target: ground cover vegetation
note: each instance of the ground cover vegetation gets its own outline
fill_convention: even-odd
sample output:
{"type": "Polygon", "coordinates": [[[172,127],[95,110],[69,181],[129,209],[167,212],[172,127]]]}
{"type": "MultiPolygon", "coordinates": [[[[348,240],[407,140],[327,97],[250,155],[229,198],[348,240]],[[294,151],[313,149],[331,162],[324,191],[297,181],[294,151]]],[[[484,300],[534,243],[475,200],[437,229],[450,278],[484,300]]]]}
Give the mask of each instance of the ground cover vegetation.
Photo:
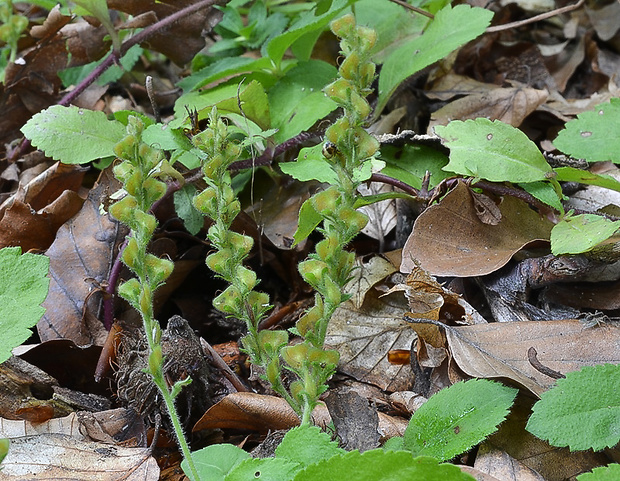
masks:
{"type": "Polygon", "coordinates": [[[9,479],[38,474],[53,477],[164,479],[220,480],[401,479],[616,479],[620,416],[617,313],[619,152],[615,132],[620,124],[618,91],[620,8],[614,3],[533,6],[515,2],[484,5],[436,0],[407,4],[367,0],[122,2],[99,0],[39,1],[0,4],[0,60],[3,116],[0,224],[1,369],[3,374],[3,475],[9,479]]]}

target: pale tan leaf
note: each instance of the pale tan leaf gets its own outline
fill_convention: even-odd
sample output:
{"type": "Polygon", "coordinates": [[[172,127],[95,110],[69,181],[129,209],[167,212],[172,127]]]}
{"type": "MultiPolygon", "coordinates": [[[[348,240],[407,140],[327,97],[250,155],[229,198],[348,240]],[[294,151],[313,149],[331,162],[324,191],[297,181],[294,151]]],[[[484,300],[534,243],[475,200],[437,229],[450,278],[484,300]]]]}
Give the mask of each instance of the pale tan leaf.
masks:
{"type": "Polygon", "coordinates": [[[30,479],[79,479],[85,481],[114,481],[121,479],[133,481],[158,480],[160,471],[156,461],[151,456],[149,448],[130,448],[93,442],[87,442],[70,436],[58,434],[43,434],[12,439],[9,452],[2,464],[2,479],[8,481],[30,479]]]}
{"type": "Polygon", "coordinates": [[[513,457],[504,451],[494,448],[487,441],[479,447],[474,466],[478,470],[492,476],[497,479],[501,480],[508,479],[513,479],[521,481],[546,481],[542,476],[513,457]]]}
{"type": "Polygon", "coordinates": [[[356,309],[359,309],[363,303],[367,292],[376,284],[397,271],[397,269],[392,263],[380,256],[374,256],[364,263],[364,258],[360,257],[356,258],[355,267],[352,273],[352,279],[347,284],[344,289],[346,293],[352,296],[350,300],[356,309]]]}
{"type": "Polygon", "coordinates": [[[380,297],[376,290],[370,290],[361,309],[357,310],[350,301],[343,304],[334,314],[328,328],[326,344],[340,352],[341,357],[338,370],[351,376],[358,380],[376,385],[384,390],[397,391],[407,389],[411,382],[411,371],[409,366],[391,365],[387,359],[387,353],[394,349],[411,349],[412,343],[416,339],[416,334],[402,316],[408,309],[404,296],[399,293],[391,294],[380,297]]]}
{"type": "Polygon", "coordinates": [[[515,253],[532,241],[549,239],[552,223],[542,218],[524,202],[511,196],[505,196],[499,206],[502,218],[498,225],[489,225],[480,221],[469,189],[464,183],[460,182],[441,202],[426,209],[416,220],[413,231],[403,248],[401,272],[410,272],[418,260],[419,265],[433,275],[462,277],[484,275],[495,271],[507,263],[515,253]]]}
{"type": "MultiPolygon", "coordinates": [[[[396,203],[394,199],[374,203],[358,209],[369,217],[369,223],[362,229],[362,233],[382,242],[389,232],[396,227],[397,221],[396,203]]],[[[358,187],[358,191],[364,196],[375,195],[382,193],[393,191],[393,187],[384,183],[371,182],[369,186],[362,184],[358,187]]]]}
{"type": "Polygon", "coordinates": [[[585,367],[605,363],[620,363],[620,327],[606,324],[599,327],[587,328],[578,320],[541,321],[532,321],[482,324],[469,326],[444,327],[453,359],[464,372],[471,376],[481,378],[508,378],[522,385],[538,397],[555,383],[555,379],[551,378],[535,369],[528,360],[528,351],[532,346],[537,350],[539,363],[563,374],[585,367]]]}

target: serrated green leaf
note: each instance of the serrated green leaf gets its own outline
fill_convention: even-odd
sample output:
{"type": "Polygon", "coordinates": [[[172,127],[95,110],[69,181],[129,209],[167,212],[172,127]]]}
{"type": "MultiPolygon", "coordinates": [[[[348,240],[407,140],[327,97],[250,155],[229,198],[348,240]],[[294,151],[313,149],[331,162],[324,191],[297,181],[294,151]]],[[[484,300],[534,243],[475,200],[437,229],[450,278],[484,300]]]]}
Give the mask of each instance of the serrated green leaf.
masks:
{"type": "Polygon", "coordinates": [[[340,456],[336,456],[307,467],[295,476],[294,481],[341,480],[367,481],[388,480],[461,481],[474,481],[473,477],[461,471],[458,467],[451,464],[441,464],[435,459],[426,456],[414,458],[406,451],[385,451],[379,449],[364,452],[354,451],[340,456]]]}
{"type": "Polygon", "coordinates": [[[432,456],[440,460],[448,460],[466,451],[482,441],[496,430],[498,425],[505,419],[517,393],[517,390],[487,379],[476,379],[457,383],[436,393],[414,413],[404,433],[404,447],[412,452],[414,456],[432,456]]]}
{"type": "Polygon", "coordinates": [[[450,161],[444,170],[467,176],[479,177],[490,181],[501,182],[507,181],[517,183],[533,182],[543,180],[552,175],[552,170],[542,154],[534,143],[528,139],[526,135],[518,129],[499,121],[491,121],[485,118],[479,118],[474,120],[454,121],[446,126],[435,126],[435,132],[443,139],[443,143],[450,149],[450,161]]]}
{"type": "Polygon", "coordinates": [[[560,132],[554,141],[554,145],[563,152],[577,158],[583,158],[590,162],[610,160],[615,163],[620,163],[620,138],[609,133],[620,129],[620,99],[613,98],[609,103],[597,105],[593,111],[584,112],[578,115],[577,119],[571,120],[565,124],[565,129],[560,132]]]}
{"type": "Polygon", "coordinates": [[[204,225],[204,218],[194,207],[192,202],[193,198],[196,193],[196,187],[191,184],[187,184],[182,188],[174,193],[174,200],[175,210],[178,216],[182,219],[186,229],[191,235],[196,235],[204,225]]]}
{"type": "Polygon", "coordinates": [[[34,146],[44,151],[47,156],[67,164],[81,164],[113,155],[113,146],[125,136],[125,127],[118,121],[110,121],[103,112],[86,110],[73,106],[66,107],[55,105],[34,115],[21,129],[22,133],[29,139],[34,146]]]}
{"type": "Polygon", "coordinates": [[[328,434],[322,431],[316,426],[311,426],[306,425],[293,428],[287,432],[275,452],[276,457],[281,458],[300,465],[303,467],[316,463],[324,459],[328,459],[335,455],[344,453],[345,451],[338,447],[338,443],[332,440],[328,434]]]}
{"type": "Polygon", "coordinates": [[[596,451],[616,445],[620,440],[620,379],[620,365],[606,364],[585,367],[580,370],[567,373],[565,378],[558,379],[555,386],[541,395],[541,399],[534,405],[532,414],[526,426],[526,430],[538,437],[547,441],[554,446],[563,447],[568,446],[572,451],[592,449],[596,451]]]}
{"type": "Polygon", "coordinates": [[[261,459],[252,458],[244,460],[240,463],[225,477],[225,481],[246,481],[250,480],[269,481],[288,481],[293,479],[295,475],[300,469],[299,465],[283,459],[275,458],[265,458],[261,459]]]}
{"type": "Polygon", "coordinates": [[[338,181],[337,174],[334,172],[329,163],[322,154],[322,144],[308,148],[301,148],[297,162],[288,162],[279,164],[281,171],[294,178],[303,182],[313,180],[334,185],[338,185],[338,181]]]}
{"type": "Polygon", "coordinates": [[[553,170],[557,173],[556,180],[561,181],[577,182],[590,185],[594,185],[618,191],[620,191],[620,181],[609,175],[592,173],[592,172],[571,167],[560,167],[553,170]]]}
{"type": "Polygon", "coordinates": [[[352,2],[351,0],[333,0],[330,7],[327,11],[319,13],[316,9],[303,13],[300,17],[286,32],[271,39],[267,45],[266,52],[273,64],[279,67],[285,52],[297,39],[310,32],[326,28],[330,21],[335,18],[338,14],[352,2]]]}
{"type": "Polygon", "coordinates": [[[312,199],[307,199],[302,205],[299,215],[298,227],[294,235],[294,242],[293,246],[307,238],[314,230],[323,219],[323,218],[314,208],[310,200],[312,199]]]}
{"type": "MultiPolygon", "coordinates": [[[[199,450],[192,453],[192,457],[201,481],[224,481],[226,475],[230,472],[240,463],[250,457],[249,453],[236,446],[229,444],[214,444],[199,450]]],[[[187,461],[183,459],[181,466],[185,474],[193,481],[199,481],[192,479],[187,461]]]]}
{"type": "Polygon", "coordinates": [[[617,481],[620,477],[620,464],[615,464],[615,463],[607,466],[594,468],[591,473],[584,473],[576,477],[577,481],[617,481]]]}
{"type": "Polygon", "coordinates": [[[445,57],[451,52],[482,34],[490,23],[494,12],[481,8],[472,8],[467,5],[458,5],[453,8],[448,5],[437,13],[424,33],[418,37],[404,44],[392,53],[386,60],[380,72],[378,99],[375,115],[380,113],[397,87],[408,77],[437,61],[445,57]]]}
{"type": "Polygon", "coordinates": [[[612,221],[604,217],[593,214],[584,214],[566,217],[553,227],[550,238],[551,242],[551,247],[553,255],[572,254],[577,254],[589,251],[594,247],[610,237],[620,228],[620,221],[612,221]]]}
{"type": "Polygon", "coordinates": [[[6,361],[11,355],[11,350],[20,345],[32,335],[31,328],[40,320],[46,309],[40,306],[47,296],[49,285],[48,271],[50,259],[44,256],[27,253],[21,255],[21,247],[7,247],[0,250],[0,331],[2,335],[0,342],[0,363],[6,361]]]}
{"type": "Polygon", "coordinates": [[[318,120],[323,118],[338,106],[322,92],[323,87],[333,80],[337,74],[337,70],[326,62],[315,60],[311,60],[307,62],[302,62],[288,71],[269,91],[269,106],[273,127],[279,129],[274,139],[277,143],[283,142],[309,128],[318,120]]]}

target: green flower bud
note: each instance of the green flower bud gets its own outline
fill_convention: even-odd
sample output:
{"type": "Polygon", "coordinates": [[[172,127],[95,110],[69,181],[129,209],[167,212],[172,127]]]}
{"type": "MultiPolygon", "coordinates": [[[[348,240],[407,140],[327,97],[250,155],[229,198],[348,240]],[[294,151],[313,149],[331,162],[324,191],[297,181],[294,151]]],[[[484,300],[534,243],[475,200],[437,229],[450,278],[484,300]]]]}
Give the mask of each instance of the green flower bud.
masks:
{"type": "Polygon", "coordinates": [[[312,348],[308,354],[308,360],[312,363],[316,363],[322,366],[333,369],[337,366],[340,358],[339,352],[335,350],[324,350],[317,348],[312,348]]]}
{"type": "Polygon", "coordinates": [[[355,86],[351,81],[344,78],[340,78],[325,87],[324,90],[325,94],[335,101],[342,104],[344,103],[348,103],[351,93],[355,91],[355,86]]]}
{"type": "Polygon", "coordinates": [[[146,203],[151,205],[163,197],[166,192],[167,188],[165,183],[153,177],[148,177],[143,183],[143,187],[146,192],[146,203]]]}
{"type": "Polygon", "coordinates": [[[370,157],[374,155],[379,149],[380,145],[378,140],[369,134],[363,129],[363,128],[359,127],[355,129],[355,139],[357,147],[357,153],[358,159],[365,159],[370,157]]]}
{"type": "Polygon", "coordinates": [[[340,138],[345,136],[345,135],[351,127],[349,120],[345,116],[339,119],[326,130],[325,134],[325,138],[329,141],[338,146],[340,141],[340,138]]]}
{"type": "Polygon", "coordinates": [[[226,225],[230,226],[241,210],[241,205],[239,201],[235,199],[235,200],[227,205],[224,211],[221,215],[221,218],[226,225]]]}
{"type": "Polygon", "coordinates": [[[308,332],[312,332],[316,330],[316,326],[319,321],[323,318],[324,313],[322,300],[321,300],[320,296],[317,296],[317,303],[302,316],[296,323],[296,327],[300,334],[305,337],[308,332]]]}
{"type": "Polygon", "coordinates": [[[113,167],[113,171],[116,178],[124,184],[128,178],[132,175],[136,168],[129,162],[119,162],[113,167]]]}
{"type": "Polygon", "coordinates": [[[213,187],[209,187],[197,195],[193,199],[193,203],[197,210],[208,216],[213,219],[217,217],[217,192],[213,187]]]}
{"type": "Polygon", "coordinates": [[[300,343],[290,346],[283,347],[280,352],[282,358],[289,366],[295,370],[300,369],[302,365],[307,358],[308,352],[311,346],[304,342],[305,343],[300,343]]]}
{"type": "Polygon", "coordinates": [[[283,330],[263,330],[258,333],[258,342],[262,349],[266,352],[271,356],[275,355],[280,349],[288,343],[288,333],[283,330]]]}
{"type": "Polygon", "coordinates": [[[143,185],[143,175],[139,170],[135,169],[131,175],[125,180],[124,185],[124,189],[131,195],[135,197],[139,196],[139,192],[143,185]]]}
{"type": "Polygon", "coordinates": [[[142,290],[140,293],[138,303],[139,307],[139,311],[142,313],[152,312],[153,299],[151,290],[149,286],[142,286],[142,290]]]}
{"type": "Polygon", "coordinates": [[[153,288],[157,287],[162,283],[172,274],[174,267],[174,263],[167,259],[160,258],[151,254],[147,254],[145,261],[146,274],[153,288]]]}
{"type": "Polygon", "coordinates": [[[235,280],[245,287],[247,293],[255,287],[257,283],[257,277],[255,272],[241,265],[238,265],[235,271],[235,280]]]}
{"type": "Polygon", "coordinates": [[[342,77],[346,79],[354,81],[357,77],[361,61],[360,55],[356,52],[351,52],[343,61],[339,68],[339,72],[342,77]]]}
{"type": "Polygon", "coordinates": [[[148,237],[152,236],[153,233],[157,227],[157,222],[156,218],[152,215],[147,213],[140,210],[136,210],[133,217],[132,222],[128,223],[129,227],[133,230],[141,232],[148,237]]]}
{"type": "Polygon", "coordinates": [[[317,193],[311,199],[311,203],[315,210],[325,216],[331,215],[336,209],[338,202],[340,198],[340,194],[335,186],[332,186],[327,189],[317,193]]]}
{"type": "Polygon", "coordinates": [[[366,99],[361,96],[355,91],[350,91],[350,100],[352,108],[357,112],[361,119],[365,119],[370,114],[371,110],[370,105],[366,99]]]}
{"type": "Polygon", "coordinates": [[[355,18],[352,14],[348,14],[344,16],[331,22],[330,26],[332,31],[336,36],[341,37],[347,37],[353,34],[355,26],[355,18]]]}
{"type": "Polygon", "coordinates": [[[128,135],[119,142],[114,146],[113,151],[118,158],[132,162],[134,161],[135,154],[135,150],[136,139],[134,135],[128,135]]]}
{"type": "Polygon", "coordinates": [[[272,386],[278,385],[280,382],[280,370],[281,372],[280,363],[277,356],[271,359],[267,366],[266,371],[266,375],[267,379],[272,386]]]}
{"type": "Polygon", "coordinates": [[[363,51],[367,52],[371,50],[375,46],[377,39],[377,34],[375,30],[367,27],[361,26],[356,27],[356,34],[360,41],[360,47],[363,51]]]}
{"type": "Polygon", "coordinates": [[[323,281],[324,285],[323,286],[322,293],[325,297],[326,303],[333,306],[338,305],[343,301],[343,296],[341,287],[329,276],[324,276],[323,281]]]}
{"type": "Polygon", "coordinates": [[[323,278],[329,270],[329,267],[327,263],[321,260],[315,259],[310,259],[302,262],[298,265],[298,269],[303,278],[314,288],[317,289],[323,284],[323,278]]]}
{"type": "Polygon", "coordinates": [[[367,62],[361,66],[359,73],[359,78],[360,84],[362,88],[368,88],[372,83],[374,79],[376,70],[376,65],[372,62],[367,62]]]}
{"type": "Polygon", "coordinates": [[[290,384],[290,391],[292,396],[299,404],[304,405],[304,396],[305,392],[304,385],[299,379],[290,384]]]}
{"type": "Polygon", "coordinates": [[[128,243],[123,251],[122,255],[122,259],[123,263],[133,271],[136,272],[136,268],[138,264],[141,260],[141,256],[138,245],[136,239],[132,237],[129,239],[128,243]]]}
{"type": "Polygon", "coordinates": [[[338,240],[338,237],[334,235],[331,235],[316,244],[315,250],[318,256],[321,260],[327,261],[332,258],[340,252],[344,252],[340,248],[340,244],[338,240]]]}
{"type": "Polygon", "coordinates": [[[140,282],[137,279],[133,278],[119,285],[118,289],[118,293],[121,297],[129,302],[132,306],[136,307],[139,303],[140,295],[142,290],[140,282]]]}
{"type": "Polygon", "coordinates": [[[234,286],[231,285],[215,298],[213,300],[213,304],[215,308],[224,313],[233,315],[239,312],[243,307],[243,301],[239,292],[234,286]]]}
{"type": "Polygon", "coordinates": [[[237,143],[233,142],[228,142],[225,149],[225,154],[229,162],[231,162],[238,158],[241,154],[242,153],[242,149],[237,143]]]}
{"type": "Polygon", "coordinates": [[[349,207],[342,207],[338,212],[338,217],[348,228],[347,236],[353,236],[360,232],[366,225],[368,221],[367,216],[349,207]]]}
{"type": "Polygon", "coordinates": [[[236,263],[233,257],[232,251],[228,249],[223,249],[207,256],[206,261],[206,265],[214,272],[222,276],[230,281],[232,277],[231,269],[236,263]]]}
{"type": "Polygon", "coordinates": [[[131,195],[124,196],[124,198],[110,206],[109,212],[114,218],[123,223],[127,225],[132,221],[134,217],[134,213],[138,207],[137,201],[135,197],[131,195]]]}
{"type": "Polygon", "coordinates": [[[251,306],[253,314],[255,319],[260,319],[271,307],[269,303],[269,297],[266,293],[251,291],[247,297],[247,303],[251,306]]]}
{"type": "Polygon", "coordinates": [[[248,236],[231,231],[227,231],[225,237],[222,242],[225,246],[227,243],[238,258],[244,258],[251,250],[253,246],[253,239],[248,236]]]}

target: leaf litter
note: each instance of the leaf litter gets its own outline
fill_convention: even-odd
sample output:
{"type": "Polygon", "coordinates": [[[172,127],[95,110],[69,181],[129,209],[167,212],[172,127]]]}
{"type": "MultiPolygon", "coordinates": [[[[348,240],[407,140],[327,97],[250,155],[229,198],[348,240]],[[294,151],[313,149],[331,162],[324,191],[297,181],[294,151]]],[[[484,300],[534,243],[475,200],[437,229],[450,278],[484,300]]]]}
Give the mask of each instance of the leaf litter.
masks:
{"type": "MultiPolygon", "coordinates": [[[[402,264],[377,257],[378,244],[355,243],[360,265],[350,285],[351,300],[339,310],[330,328],[329,342],[341,350],[340,375],[377,386],[388,394],[408,393],[415,384],[412,372],[416,359],[437,390],[467,376],[497,378],[515,383],[538,397],[556,381],[534,368],[527,351],[534,346],[539,363],[564,375],[585,366],[620,362],[617,358],[618,326],[612,321],[620,305],[617,294],[620,275],[611,263],[581,255],[557,258],[546,255],[552,222],[547,212],[534,210],[521,200],[460,182],[418,217],[402,252],[402,264]],[[491,309],[490,275],[506,276],[516,264],[526,282],[510,284],[511,295],[501,291],[505,310],[491,309]],[[548,314],[549,321],[505,321],[512,318],[498,313],[515,313],[514,319],[532,315],[526,304],[548,314]],[[389,352],[409,351],[411,364],[392,365],[387,360],[389,352]],[[557,305],[570,307],[586,318],[556,317],[557,305]],[[415,275],[405,282],[394,277],[394,264],[415,275]],[[587,315],[596,310],[605,312],[593,324],[587,315]],[[416,323],[403,319],[407,313],[416,323]]],[[[79,346],[104,343],[106,332],[101,328],[103,293],[122,234],[99,207],[115,187],[88,186],[78,169],[70,172],[78,177],[55,177],[63,165],[46,170],[43,194],[33,194],[35,184],[16,182],[27,178],[29,165],[11,143],[32,114],[58,101],[63,88],[56,72],[67,66],[80,66],[102,57],[108,49],[101,29],[87,23],[78,28],[56,8],[43,26],[30,31],[34,47],[23,56],[27,67],[9,66],[2,89],[0,133],[3,156],[19,161],[3,167],[2,244],[46,251],[52,265],[46,316],[38,327],[38,340],[71,339],[79,346]],[[85,188],[91,192],[83,202],[85,188]]],[[[618,56],[606,42],[618,36],[618,6],[614,3],[604,7],[590,6],[550,22],[540,22],[537,35],[528,27],[480,36],[411,85],[424,105],[433,104],[421,129],[447,124],[448,120],[485,117],[521,127],[528,137],[551,151],[558,132],[567,120],[618,95],[618,56]]],[[[277,295],[277,303],[284,308],[307,295],[295,272],[297,252],[289,247],[296,224],[295,209],[308,194],[303,185],[276,184],[263,204],[255,203],[252,230],[263,270],[260,276],[277,295]]],[[[528,472],[532,479],[565,479],[604,463],[593,453],[571,453],[553,448],[512,425],[510,417],[500,431],[479,448],[475,467],[502,480],[499,469],[521,463],[511,474],[528,472]]],[[[218,282],[194,264],[189,265],[161,303],[162,320],[180,310],[205,339],[216,342],[229,339],[234,326],[209,309],[200,297],[219,288],[218,282]]],[[[213,424],[195,425],[197,432],[211,427],[264,431],[278,427],[283,406],[281,398],[257,397],[254,403],[240,404],[239,399],[260,395],[236,392],[221,378],[223,398],[205,414],[213,424]],[[236,411],[217,411],[229,402],[242,407],[236,411]],[[271,411],[261,423],[254,422],[264,408],[271,411]]],[[[161,33],[149,45],[179,65],[185,64],[205,45],[202,29],[220,14],[205,10],[161,33]]],[[[166,227],[158,248],[182,256],[203,247],[183,244],[182,230],[169,204],[158,213],[166,227]]],[[[394,202],[389,201],[372,215],[369,239],[384,238],[388,250],[395,247],[389,230],[405,223],[394,202]]],[[[611,216],[618,203],[608,190],[592,185],[569,196],[567,208],[606,209],[611,216]]],[[[140,1],[127,6],[112,2],[111,6],[141,16],[142,28],[183,6],[140,1]]],[[[134,447],[144,466],[120,455],[114,457],[125,471],[139,466],[144,477],[155,476],[153,460],[134,447]]],[[[529,9],[523,2],[494,7],[497,23],[505,23],[529,9]]],[[[103,88],[91,104],[98,110],[112,104],[113,95],[103,88]]],[[[420,122],[407,110],[391,128],[407,129],[420,122]]],[[[91,447],[55,437],[54,446],[69,445],[85,456],[91,447]]],[[[379,413],[381,431],[383,425],[403,426],[402,418],[379,413]]],[[[119,80],[140,103],[145,100],[144,89],[119,80]]],[[[245,377],[243,357],[237,350],[230,361],[245,377]]],[[[463,173],[476,175],[484,165],[473,166],[467,161],[462,163],[463,173]]],[[[396,91],[393,101],[407,103],[407,92],[396,91]]],[[[380,100],[385,113],[400,106],[386,105],[385,92],[380,100]]],[[[383,56],[402,45],[382,45],[383,56]]],[[[544,178],[546,167],[541,163],[533,175],[544,178]]],[[[601,160],[615,160],[613,150],[601,154],[601,160]]],[[[398,38],[398,30],[388,21],[390,36],[398,38]]],[[[413,147],[394,147],[396,156],[413,147]]],[[[406,165],[406,170],[417,174],[420,167],[406,165]]],[[[52,430],[52,419],[39,427],[52,430]]],[[[128,319],[121,306],[116,315],[128,319]]],[[[603,134],[600,145],[610,146],[603,134]]],[[[413,17],[406,25],[421,23],[413,17]]],[[[428,146],[412,146],[419,152],[428,146]]]]}

